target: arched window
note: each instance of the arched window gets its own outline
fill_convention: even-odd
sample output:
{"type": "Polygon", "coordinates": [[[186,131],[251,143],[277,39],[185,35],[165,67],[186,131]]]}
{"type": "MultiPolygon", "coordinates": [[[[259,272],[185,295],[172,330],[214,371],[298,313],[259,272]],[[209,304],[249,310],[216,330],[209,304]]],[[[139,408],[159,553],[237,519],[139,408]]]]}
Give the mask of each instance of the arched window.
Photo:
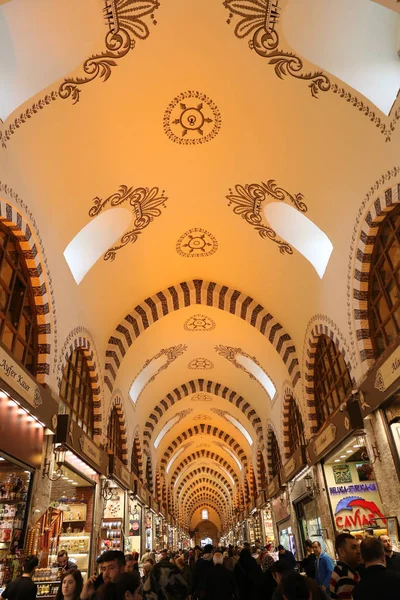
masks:
{"type": "Polygon", "coordinates": [[[93,394],[91,382],[91,377],[87,360],[82,348],[78,348],[73,351],[66,364],[63,372],[60,393],[64,413],[71,414],[73,420],[91,437],[93,437],[94,421],[93,398],[93,394]]]}
{"type": "Polygon", "coordinates": [[[400,205],[399,205],[389,213],[380,225],[372,254],[369,281],[368,310],[370,333],[373,350],[376,358],[387,348],[400,332],[400,205]]]}
{"type": "Polygon", "coordinates": [[[116,406],[114,406],[111,412],[108,424],[107,431],[107,449],[109,454],[113,454],[117,457],[123,462],[122,440],[120,423],[120,419],[118,410],[116,406]]]}
{"type": "Polygon", "coordinates": [[[289,446],[290,454],[293,454],[294,452],[300,445],[305,446],[305,438],[303,421],[301,415],[301,414],[296,402],[293,397],[290,397],[289,404],[288,426],[289,430],[289,446]]]}
{"type": "Polygon", "coordinates": [[[139,442],[137,437],[135,437],[133,443],[131,461],[131,470],[137,477],[141,478],[140,469],[140,455],[139,442]]]}
{"type": "Polygon", "coordinates": [[[271,474],[273,479],[281,470],[282,466],[281,456],[277,439],[273,431],[271,435],[272,437],[270,447],[270,460],[271,474]]]}
{"type": "Polygon", "coordinates": [[[37,368],[38,338],[37,313],[27,265],[19,242],[15,235],[0,221],[0,339],[14,357],[25,366],[30,373],[36,375],[37,368]]]}
{"type": "Polygon", "coordinates": [[[334,411],[345,401],[352,388],[351,377],[343,357],[336,345],[328,336],[320,335],[318,341],[315,357],[314,376],[314,387],[317,421],[318,428],[320,428],[334,411]]]}

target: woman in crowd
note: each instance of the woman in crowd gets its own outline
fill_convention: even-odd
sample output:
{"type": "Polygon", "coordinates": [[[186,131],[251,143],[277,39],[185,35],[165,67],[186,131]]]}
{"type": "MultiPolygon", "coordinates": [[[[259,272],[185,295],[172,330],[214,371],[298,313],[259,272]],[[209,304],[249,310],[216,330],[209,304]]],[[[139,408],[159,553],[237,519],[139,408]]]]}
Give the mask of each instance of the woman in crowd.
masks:
{"type": "Polygon", "coordinates": [[[123,573],[120,578],[116,584],[115,593],[116,591],[116,600],[142,600],[141,590],[140,585],[140,576],[136,571],[131,573],[123,573]]]}
{"type": "Polygon", "coordinates": [[[61,577],[61,581],[59,589],[56,596],[56,600],[79,600],[83,585],[83,581],[81,573],[78,569],[72,568],[63,573],[61,577]]]}

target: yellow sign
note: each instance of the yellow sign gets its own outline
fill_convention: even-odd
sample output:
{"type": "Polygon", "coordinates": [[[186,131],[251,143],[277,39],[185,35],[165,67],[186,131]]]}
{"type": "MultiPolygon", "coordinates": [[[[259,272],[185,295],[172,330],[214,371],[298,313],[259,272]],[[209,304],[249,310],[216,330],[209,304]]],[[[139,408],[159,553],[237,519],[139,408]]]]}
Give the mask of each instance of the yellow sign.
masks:
{"type": "Polygon", "coordinates": [[[35,381],[31,379],[29,375],[12,359],[4,349],[0,347],[0,376],[22,397],[33,407],[36,408],[42,404],[42,400],[38,386],[35,381]]]}
{"type": "Polygon", "coordinates": [[[377,371],[375,380],[374,387],[380,391],[383,392],[391,386],[397,379],[400,375],[400,345],[396,349],[377,371]]]}

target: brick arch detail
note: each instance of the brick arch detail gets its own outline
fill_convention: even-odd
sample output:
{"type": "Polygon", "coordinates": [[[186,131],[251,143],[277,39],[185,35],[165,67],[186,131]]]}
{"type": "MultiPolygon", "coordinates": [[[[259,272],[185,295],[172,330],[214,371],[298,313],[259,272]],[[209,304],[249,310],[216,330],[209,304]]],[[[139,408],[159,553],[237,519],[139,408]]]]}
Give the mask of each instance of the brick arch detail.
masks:
{"type": "Polygon", "coordinates": [[[192,500],[194,501],[200,497],[209,497],[214,499],[220,503],[223,507],[225,512],[228,513],[228,507],[225,501],[225,496],[220,491],[215,488],[211,488],[207,486],[203,486],[196,489],[186,500],[186,495],[185,498],[179,499],[182,506],[184,507],[188,505],[192,500]]]}
{"type": "Polygon", "coordinates": [[[307,403],[308,419],[310,423],[310,428],[312,435],[318,431],[317,420],[316,406],[314,390],[314,374],[315,356],[318,343],[318,339],[320,335],[324,335],[328,337],[335,343],[342,355],[349,372],[353,384],[355,384],[355,379],[352,372],[351,364],[346,353],[346,348],[343,342],[343,338],[338,327],[333,328],[324,322],[320,323],[316,322],[310,329],[307,336],[305,349],[306,353],[304,373],[305,389],[305,394],[307,403]]]}
{"type": "Polygon", "coordinates": [[[187,382],[179,386],[166,395],[153,409],[149,415],[145,425],[143,434],[144,440],[144,445],[149,449],[152,436],[157,425],[166,412],[176,403],[192,394],[199,392],[210,393],[225,399],[235,406],[247,417],[254,429],[258,437],[260,444],[263,444],[263,432],[261,420],[252,406],[240,395],[235,391],[219,383],[203,379],[195,379],[187,382]]]}
{"type": "Polygon", "coordinates": [[[304,428],[304,420],[300,404],[293,391],[291,388],[285,388],[284,392],[283,401],[283,451],[284,449],[283,455],[285,459],[289,459],[291,455],[290,452],[290,434],[291,434],[289,425],[290,409],[291,404],[292,400],[295,403],[299,410],[303,424],[303,430],[304,428]]]}
{"type": "Polygon", "coordinates": [[[206,477],[202,477],[197,480],[190,483],[188,482],[179,499],[180,502],[185,502],[186,497],[193,492],[194,492],[202,486],[201,489],[207,488],[208,489],[217,490],[223,495],[224,501],[228,504],[232,501],[227,493],[222,486],[212,479],[206,477]]]}
{"type": "Polygon", "coordinates": [[[231,474],[235,481],[236,485],[239,485],[239,480],[237,475],[235,471],[227,461],[218,455],[213,452],[206,450],[202,449],[195,452],[183,459],[176,468],[171,478],[171,485],[175,485],[174,484],[180,472],[190,463],[197,460],[206,458],[210,460],[214,461],[221,465],[231,474]]]}
{"type": "Polygon", "coordinates": [[[62,381],[62,375],[65,367],[74,350],[79,349],[83,351],[87,362],[90,376],[93,398],[94,426],[94,441],[100,444],[103,442],[103,413],[101,380],[102,380],[96,348],[89,331],[83,327],[75,327],[67,337],[63,345],[57,367],[57,377],[58,391],[60,392],[62,381]]]}
{"type": "Polygon", "coordinates": [[[231,449],[235,452],[246,469],[247,469],[247,458],[245,453],[239,443],[234,440],[231,436],[220,429],[211,425],[201,424],[191,427],[179,434],[176,439],[173,440],[166,450],[162,459],[161,460],[161,466],[162,472],[164,472],[167,464],[173,452],[177,449],[179,445],[190,439],[194,436],[203,434],[215,437],[229,445],[231,449]]]}
{"type": "Polygon", "coordinates": [[[131,469],[132,467],[132,460],[134,448],[136,448],[136,452],[138,457],[138,465],[139,475],[138,475],[140,480],[143,481],[144,472],[143,455],[140,442],[139,434],[137,431],[134,436],[132,444],[131,459],[131,469]]]}
{"type": "Polygon", "coordinates": [[[123,403],[122,396],[119,390],[114,393],[111,401],[108,413],[106,428],[107,428],[110,416],[113,409],[116,408],[119,420],[120,430],[121,436],[123,464],[127,466],[128,464],[128,453],[127,438],[126,421],[124,407],[123,403]]]}
{"type": "MultiPolygon", "coordinates": [[[[233,494],[232,486],[226,478],[220,473],[211,468],[207,467],[200,467],[190,472],[182,479],[175,493],[179,495],[181,491],[189,481],[199,476],[204,476],[208,475],[218,480],[225,485],[231,495],[233,494]]],[[[203,479],[198,479],[199,481],[203,479]]]]}
{"type": "Polygon", "coordinates": [[[202,305],[217,308],[237,316],[259,331],[273,346],[279,354],[288,370],[294,387],[301,377],[297,355],[295,346],[290,336],[279,322],[260,304],[250,297],[239,291],[217,283],[198,279],[180,283],[170,287],[146,299],[132,310],[116,328],[113,335],[109,339],[106,355],[105,376],[105,383],[111,391],[115,382],[118,370],[125,355],[133,343],[148,327],[168,314],[188,306],[202,305]]]}
{"type": "Polygon", "coordinates": [[[146,483],[148,488],[152,494],[154,493],[153,468],[151,456],[148,452],[146,455],[146,464],[145,475],[144,479],[146,483]]]}
{"type": "Polygon", "coordinates": [[[368,293],[371,259],[379,228],[384,218],[400,203],[400,182],[388,188],[372,200],[363,214],[361,221],[361,228],[354,249],[355,254],[352,272],[352,283],[351,287],[352,301],[352,313],[356,335],[357,345],[364,372],[373,364],[375,359],[371,342],[368,315],[368,293]]]}
{"type": "MultiPolygon", "coordinates": [[[[41,239],[32,215],[30,221],[10,203],[0,197],[0,219],[18,240],[27,266],[35,304],[38,329],[38,348],[36,380],[40,383],[49,383],[50,373],[50,363],[52,356],[56,357],[56,340],[55,309],[51,285],[52,281],[47,266],[47,261],[44,255],[41,239]],[[36,230],[34,235],[31,228],[36,230]],[[52,320],[54,328],[52,332],[52,320]],[[54,332],[54,344],[52,338],[54,332]]],[[[4,188],[0,184],[0,189],[4,188]]]]}
{"type": "MultiPolygon", "coordinates": [[[[279,446],[279,439],[275,429],[270,422],[267,427],[267,462],[268,476],[268,480],[271,481],[272,477],[273,469],[271,453],[272,442],[275,435],[279,446]]],[[[280,452],[282,457],[281,447],[279,447],[280,452]]]]}
{"type": "Polygon", "coordinates": [[[186,516],[190,524],[190,522],[196,510],[202,506],[213,509],[218,515],[222,523],[226,522],[225,521],[225,516],[221,513],[221,509],[219,505],[213,501],[210,500],[205,503],[200,500],[192,505],[188,508],[186,516]]]}
{"type": "Polygon", "coordinates": [[[263,488],[263,483],[262,472],[265,472],[266,478],[267,479],[268,478],[268,474],[266,470],[266,467],[262,449],[258,449],[257,454],[257,472],[258,486],[261,491],[263,488]]]}

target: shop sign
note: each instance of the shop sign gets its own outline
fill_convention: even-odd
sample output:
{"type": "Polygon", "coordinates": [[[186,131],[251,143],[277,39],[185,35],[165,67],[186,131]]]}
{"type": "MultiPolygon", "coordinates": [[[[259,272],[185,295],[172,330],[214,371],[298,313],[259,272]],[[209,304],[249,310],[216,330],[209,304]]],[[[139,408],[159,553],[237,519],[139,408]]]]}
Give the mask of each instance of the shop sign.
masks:
{"type": "Polygon", "coordinates": [[[79,442],[82,453],[84,454],[94,462],[99,465],[101,461],[101,452],[99,448],[88,438],[83,435],[79,438],[79,442]]]}
{"type": "Polygon", "coordinates": [[[256,500],[256,506],[259,510],[266,502],[266,499],[265,490],[261,490],[261,491],[257,497],[256,500]]]}
{"type": "Polygon", "coordinates": [[[271,482],[267,487],[267,494],[268,498],[271,498],[277,494],[280,488],[280,485],[279,474],[275,476],[271,482]]]}
{"type": "Polygon", "coordinates": [[[381,511],[375,502],[359,496],[341,498],[337,504],[334,512],[336,528],[338,529],[347,528],[351,530],[355,530],[364,528],[374,524],[374,519],[379,518],[386,522],[381,511]]]}
{"type": "Polygon", "coordinates": [[[11,357],[0,345],[0,375],[3,380],[33,407],[36,408],[42,404],[42,400],[38,385],[11,357]]]}
{"type": "Polygon", "coordinates": [[[334,442],[336,438],[337,427],[331,423],[324,430],[314,441],[313,444],[314,449],[314,453],[318,456],[334,442]]]}
{"type": "Polygon", "coordinates": [[[400,345],[391,355],[381,366],[376,373],[375,378],[374,387],[381,392],[383,392],[388,388],[395,382],[400,375],[400,345]]]}
{"type": "Polygon", "coordinates": [[[112,475],[122,483],[125,488],[129,490],[132,489],[132,476],[130,472],[126,468],[118,457],[111,455],[110,458],[110,474],[112,475]]]}

